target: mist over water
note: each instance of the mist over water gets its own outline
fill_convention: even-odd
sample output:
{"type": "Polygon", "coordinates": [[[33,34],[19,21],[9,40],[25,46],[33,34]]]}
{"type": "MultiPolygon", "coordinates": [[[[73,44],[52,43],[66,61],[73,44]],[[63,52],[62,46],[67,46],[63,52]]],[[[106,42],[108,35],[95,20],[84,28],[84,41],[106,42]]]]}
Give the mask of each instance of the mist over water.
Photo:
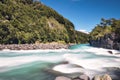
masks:
{"type": "Polygon", "coordinates": [[[0,80],[54,80],[54,78],[59,74],[55,74],[54,71],[58,71],[58,72],[66,74],[77,73],[83,73],[88,75],[92,77],[97,74],[101,74],[108,73],[106,69],[107,68],[112,67],[116,67],[120,68],[120,54],[114,55],[116,54],[109,54],[108,51],[112,51],[114,53],[119,53],[119,51],[104,49],[100,48],[96,48],[92,47],[87,44],[83,44],[79,45],[71,46],[70,49],[49,50],[23,50],[19,51],[15,50],[6,50],[0,51],[0,80]],[[67,62],[69,63],[60,64],[58,64],[62,62],[67,62]]]}

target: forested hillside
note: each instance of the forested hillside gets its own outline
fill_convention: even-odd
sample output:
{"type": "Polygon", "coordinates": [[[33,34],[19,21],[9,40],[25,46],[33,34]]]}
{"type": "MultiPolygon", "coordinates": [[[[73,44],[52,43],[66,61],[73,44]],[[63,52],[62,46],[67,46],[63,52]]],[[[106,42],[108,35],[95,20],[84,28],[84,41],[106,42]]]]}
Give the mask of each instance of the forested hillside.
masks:
{"type": "Polygon", "coordinates": [[[120,50],[120,20],[119,19],[115,19],[114,18],[110,19],[107,19],[109,20],[102,19],[100,24],[99,24],[94,28],[90,34],[91,38],[90,36],[90,43],[92,46],[99,47],[107,48],[111,49],[115,49],[120,50]]]}
{"type": "Polygon", "coordinates": [[[91,36],[91,38],[95,39],[105,36],[107,34],[115,33],[116,35],[120,35],[120,20],[118,19],[116,19],[112,18],[107,20],[102,18],[100,24],[99,24],[94,28],[90,34],[91,36]]]}
{"type": "Polygon", "coordinates": [[[74,26],[71,22],[59,14],[54,10],[51,8],[46,6],[40,2],[32,0],[0,0],[0,44],[20,44],[31,43],[40,42],[44,43],[49,42],[55,42],[62,41],[66,43],[84,43],[88,41],[88,36],[87,34],[76,31],[75,32],[74,26]]]}

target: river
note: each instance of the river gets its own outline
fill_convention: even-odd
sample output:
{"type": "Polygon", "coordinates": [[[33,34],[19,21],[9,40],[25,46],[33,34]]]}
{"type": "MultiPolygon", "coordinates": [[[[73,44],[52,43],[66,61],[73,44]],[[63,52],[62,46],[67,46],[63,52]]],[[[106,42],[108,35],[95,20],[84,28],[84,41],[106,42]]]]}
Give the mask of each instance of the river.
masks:
{"type": "MultiPolygon", "coordinates": [[[[107,68],[120,68],[120,55],[118,54],[117,55],[108,53],[108,51],[112,51],[113,53],[119,53],[119,51],[92,47],[87,44],[79,44],[81,45],[76,45],[72,46],[68,49],[49,50],[19,50],[21,51],[13,50],[4,50],[0,51],[0,80],[54,80],[56,76],[63,74],[67,74],[82,73],[86,74],[91,77],[98,74],[107,74],[105,73],[112,75],[113,77],[117,77],[107,68]],[[66,65],[65,63],[66,61],[66,65]]],[[[116,75],[119,76],[120,76],[120,75],[116,75]]]]}

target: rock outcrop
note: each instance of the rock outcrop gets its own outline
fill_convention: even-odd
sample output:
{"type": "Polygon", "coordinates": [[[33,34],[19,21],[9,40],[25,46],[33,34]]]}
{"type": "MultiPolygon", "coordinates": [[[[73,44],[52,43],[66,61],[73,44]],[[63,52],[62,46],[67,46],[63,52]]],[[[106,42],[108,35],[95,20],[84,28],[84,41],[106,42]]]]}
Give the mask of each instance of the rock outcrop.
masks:
{"type": "Polygon", "coordinates": [[[102,76],[97,75],[91,80],[111,80],[113,79],[109,76],[111,75],[106,74],[102,76]]]}
{"type": "Polygon", "coordinates": [[[102,78],[102,80],[112,80],[112,78],[107,74],[105,74],[102,78]]]}
{"type": "Polygon", "coordinates": [[[118,34],[112,33],[111,34],[107,34],[102,37],[99,38],[95,40],[90,40],[90,45],[96,47],[100,47],[110,49],[120,50],[120,44],[119,39],[117,35],[118,34]]]}

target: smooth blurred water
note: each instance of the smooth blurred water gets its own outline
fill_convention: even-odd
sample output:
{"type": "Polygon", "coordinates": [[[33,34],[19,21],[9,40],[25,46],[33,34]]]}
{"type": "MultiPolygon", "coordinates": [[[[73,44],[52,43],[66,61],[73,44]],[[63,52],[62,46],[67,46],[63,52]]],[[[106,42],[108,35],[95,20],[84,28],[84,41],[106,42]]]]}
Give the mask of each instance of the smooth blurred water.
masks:
{"type": "MultiPolygon", "coordinates": [[[[19,51],[15,50],[6,50],[0,51],[0,80],[54,80],[57,75],[60,75],[55,72],[57,71],[61,73],[67,74],[76,73],[84,73],[90,76],[101,73],[105,73],[106,72],[104,69],[104,68],[109,67],[120,67],[120,55],[113,55],[108,53],[109,50],[108,49],[96,48],[89,46],[89,44],[79,44],[81,45],[76,45],[72,46],[68,49],[50,50],[23,50],[19,51]],[[57,64],[61,62],[66,62],[67,60],[68,64],[57,64]],[[81,68],[82,66],[84,68],[81,68]],[[80,65],[81,67],[79,67],[80,65]]],[[[114,53],[118,53],[118,51],[112,50],[110,50],[114,53]]]]}

